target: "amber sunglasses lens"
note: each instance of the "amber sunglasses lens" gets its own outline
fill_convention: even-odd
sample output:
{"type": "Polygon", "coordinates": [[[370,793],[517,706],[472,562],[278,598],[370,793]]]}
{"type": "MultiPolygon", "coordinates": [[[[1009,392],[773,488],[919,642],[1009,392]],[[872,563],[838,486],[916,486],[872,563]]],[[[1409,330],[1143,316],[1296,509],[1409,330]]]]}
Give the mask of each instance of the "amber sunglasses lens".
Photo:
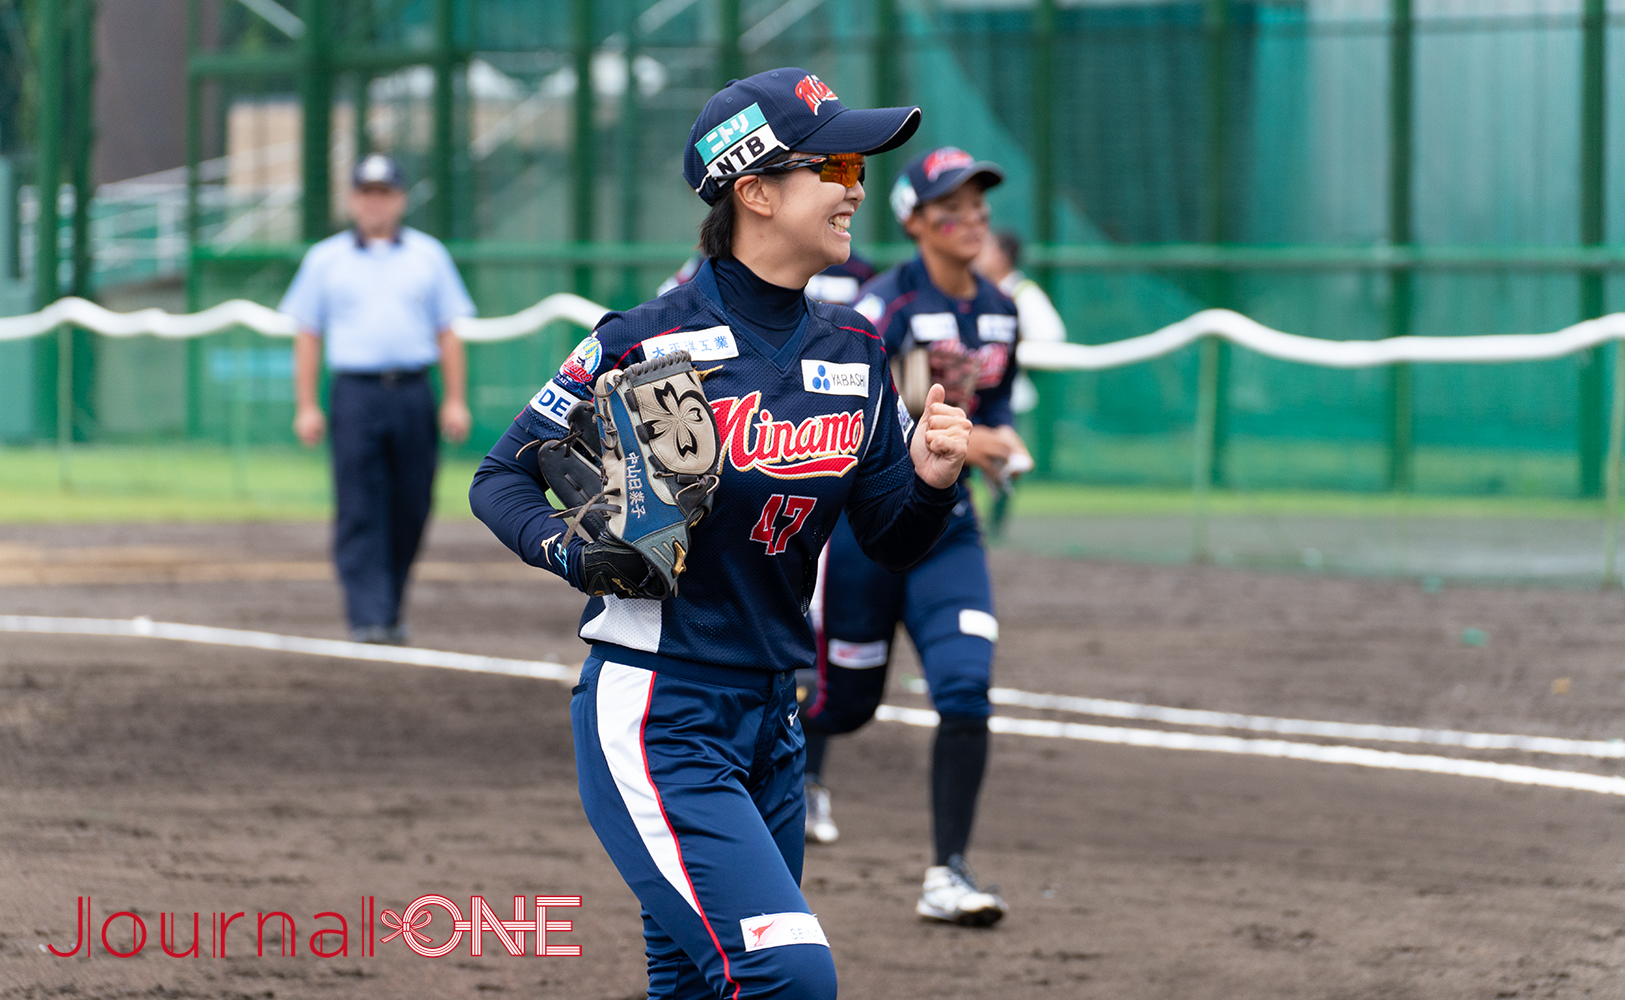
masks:
{"type": "Polygon", "coordinates": [[[830,154],[820,169],[820,179],[825,182],[839,183],[848,188],[855,186],[863,180],[865,171],[865,156],[861,154],[830,154]]]}

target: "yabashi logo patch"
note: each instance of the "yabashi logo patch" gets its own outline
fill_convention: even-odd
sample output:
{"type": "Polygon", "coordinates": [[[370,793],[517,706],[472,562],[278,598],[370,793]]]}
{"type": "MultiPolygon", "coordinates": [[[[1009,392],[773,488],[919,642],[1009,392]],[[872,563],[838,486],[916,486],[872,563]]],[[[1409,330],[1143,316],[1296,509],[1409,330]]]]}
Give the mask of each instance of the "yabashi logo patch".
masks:
{"type": "Polygon", "coordinates": [[[796,96],[803,100],[816,116],[820,106],[825,101],[838,101],[836,94],[822,81],[815,75],[809,74],[799,81],[795,89],[796,96]]]}
{"type": "Polygon", "coordinates": [[[945,147],[935,151],[928,155],[923,165],[927,180],[933,182],[945,171],[965,167],[974,163],[974,158],[962,150],[952,147],[945,147]]]}
{"type": "Polygon", "coordinates": [[[845,475],[858,464],[858,454],[864,439],[864,416],[862,411],[814,415],[798,423],[774,419],[770,411],[761,408],[761,391],[755,391],[743,397],[732,397],[710,401],[729,462],[740,472],[757,471],[778,479],[797,479],[845,475]]]}
{"type": "Polygon", "coordinates": [[[802,363],[805,391],[827,394],[863,396],[868,396],[869,365],[865,363],[840,364],[803,358],[802,363]]]}

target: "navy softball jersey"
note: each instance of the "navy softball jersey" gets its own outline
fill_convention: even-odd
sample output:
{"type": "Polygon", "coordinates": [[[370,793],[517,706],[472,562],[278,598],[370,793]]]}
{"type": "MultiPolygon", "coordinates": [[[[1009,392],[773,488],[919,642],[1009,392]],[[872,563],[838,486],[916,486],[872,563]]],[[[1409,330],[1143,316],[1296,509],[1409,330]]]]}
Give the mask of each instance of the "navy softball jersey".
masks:
{"type": "MultiPolygon", "coordinates": [[[[964,484],[947,531],[926,558],[904,574],[870,560],[845,522],[838,526],[830,543],[817,619],[824,632],[818,691],[808,707],[807,728],[814,733],[835,734],[856,730],[871,718],[883,694],[891,642],[898,622],[905,624],[918,649],[935,708],[945,717],[980,719],[992,713],[987,697],[997,630],[991,585],[968,485],[964,484]]],[[[916,347],[971,356],[979,366],[973,398],[961,403],[976,424],[997,427],[1011,424],[1017,333],[1015,303],[980,275],[975,296],[965,301],[934,287],[919,257],[891,269],[866,285],[855,308],[875,323],[889,352],[899,356],[916,347]]]]}
{"type": "Polygon", "coordinates": [[[721,287],[709,262],[689,282],[634,310],[606,317],[525,410],[481,466],[469,495],[475,511],[515,553],[580,585],[581,540],[563,541],[566,527],[547,503],[533,457],[514,458],[529,440],[565,436],[564,415],[604,372],[681,348],[712,373],[703,383],[721,429],[725,459],[712,513],[697,525],[677,595],[665,601],[592,598],[583,614],[580,635],[593,644],[571,703],[578,781],[586,814],[609,855],[642,904],[651,999],[833,998],[835,970],[824,933],[800,891],[804,844],[803,749],[793,670],[815,662],[814,638],[804,616],[815,587],[819,552],[844,509],[870,555],[900,570],[925,554],[943,531],[958,489],[934,489],[915,476],[881,341],[868,322],[851,309],[772,294],[775,308],[754,310],[764,333],[753,333],[743,308],[727,309],[725,287],[740,296],[755,277],[730,261],[721,287]],[[792,332],[769,328],[787,315],[786,305],[805,313],[792,332]]]}
{"type": "Polygon", "coordinates": [[[644,654],[765,671],[795,670],[815,662],[815,640],[804,618],[815,587],[818,555],[844,509],[865,551],[882,565],[904,569],[930,550],[958,496],[956,488],[937,489],[916,478],[908,453],[909,418],[899,410],[881,340],[867,321],[846,307],[808,301],[803,323],[778,350],[726,310],[709,262],[692,281],[628,312],[608,314],[518,417],[476,473],[469,497],[475,513],[521,558],[581,586],[581,542],[547,503],[534,455],[514,456],[531,439],[561,439],[567,432],[565,414],[576,401],[588,400],[599,374],[685,348],[699,369],[717,368],[703,383],[721,432],[724,460],[713,512],[691,530],[692,549],[676,595],[665,601],[594,597],[586,604],[579,633],[584,640],[620,647],[630,656],[644,654]]]}

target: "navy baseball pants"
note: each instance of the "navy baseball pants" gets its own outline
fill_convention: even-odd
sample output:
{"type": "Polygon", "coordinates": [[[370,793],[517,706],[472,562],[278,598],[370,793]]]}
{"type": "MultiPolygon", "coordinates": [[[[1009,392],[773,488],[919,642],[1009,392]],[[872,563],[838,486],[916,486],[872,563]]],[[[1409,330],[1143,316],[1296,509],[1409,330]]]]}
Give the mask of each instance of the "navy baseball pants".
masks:
{"type": "Polygon", "coordinates": [[[899,620],[905,625],[920,657],[930,694],[941,719],[932,748],[931,791],[936,864],[947,865],[968,849],[989,750],[987,720],[992,711],[988,696],[997,631],[990,580],[974,513],[967,506],[957,512],[943,536],[924,560],[901,575],[886,570],[863,555],[843,516],[831,538],[822,570],[819,624],[823,635],[817,686],[806,711],[806,772],[820,775],[829,736],[854,731],[871,720],[884,694],[893,638],[899,620]]]}
{"type": "Polygon", "coordinates": [[[980,720],[992,715],[988,695],[997,630],[990,579],[974,514],[958,515],[926,558],[903,574],[889,572],[864,556],[843,514],[831,537],[823,571],[821,624],[825,649],[817,693],[810,702],[805,723],[809,733],[827,735],[852,732],[869,722],[882,699],[896,624],[903,622],[917,649],[935,709],[945,718],[980,720]]]}
{"type": "Polygon", "coordinates": [[[436,405],[427,375],[421,372],[401,375],[335,374],[330,393],[331,443],[336,510],[333,546],[335,564],[345,593],[348,622],[352,629],[397,626],[410,568],[416,555],[431,507],[438,446],[436,405]]]}
{"type": "Polygon", "coordinates": [[[764,996],[789,1000],[833,1000],[836,994],[835,968],[822,930],[799,889],[804,849],[803,745],[793,672],[765,672],[682,661],[598,644],[584,666],[571,706],[580,793],[587,817],[619,871],[642,903],[651,1000],[742,1000],[764,996]]]}

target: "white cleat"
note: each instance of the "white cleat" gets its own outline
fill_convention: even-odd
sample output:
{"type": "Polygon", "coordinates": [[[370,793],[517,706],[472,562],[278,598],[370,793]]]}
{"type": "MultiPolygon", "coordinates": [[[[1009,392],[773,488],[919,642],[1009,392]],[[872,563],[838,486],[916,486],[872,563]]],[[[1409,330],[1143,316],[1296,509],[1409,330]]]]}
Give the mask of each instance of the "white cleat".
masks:
{"type": "Polygon", "coordinates": [[[839,838],[839,831],[831,816],[830,794],[827,788],[817,782],[807,782],[805,788],[806,813],[805,818],[805,836],[807,843],[832,844],[839,838]]]}
{"type": "Polygon", "coordinates": [[[987,927],[999,921],[1006,913],[1007,903],[994,892],[978,889],[962,858],[957,855],[950,859],[950,866],[934,866],[927,869],[922,892],[915,911],[923,918],[971,927],[987,927]]]}

